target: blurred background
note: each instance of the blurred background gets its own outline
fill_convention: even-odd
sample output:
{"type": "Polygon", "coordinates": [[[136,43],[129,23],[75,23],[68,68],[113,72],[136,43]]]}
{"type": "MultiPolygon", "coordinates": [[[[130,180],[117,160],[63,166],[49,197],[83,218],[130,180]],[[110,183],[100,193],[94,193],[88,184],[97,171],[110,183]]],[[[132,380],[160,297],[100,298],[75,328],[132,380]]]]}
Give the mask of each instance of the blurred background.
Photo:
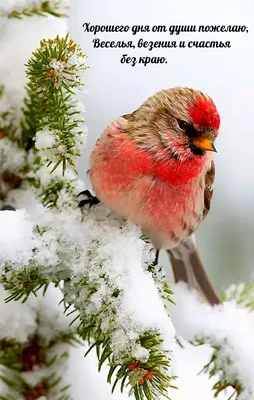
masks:
{"type": "Polygon", "coordinates": [[[79,166],[81,177],[86,180],[89,156],[95,141],[111,118],[133,111],[148,97],[160,89],[178,86],[187,86],[202,90],[211,96],[216,103],[221,116],[221,130],[216,145],[218,153],[215,155],[217,176],[211,212],[197,232],[197,239],[203,258],[213,282],[219,290],[234,281],[253,281],[254,247],[254,173],[253,169],[254,157],[254,25],[254,0],[214,0],[210,1],[196,0],[126,0],[77,0],[72,2],[70,25],[71,35],[82,47],[88,58],[89,69],[86,74],[86,86],[83,98],[86,108],[86,121],[89,131],[87,144],[82,161],[79,166]],[[134,36],[130,33],[97,33],[84,33],[82,25],[86,22],[102,25],[110,24],[145,25],[247,25],[249,33],[182,33],[177,37],[173,37],[166,33],[147,33],[134,36]],[[156,49],[151,52],[144,49],[137,49],[132,52],[122,49],[93,49],[92,40],[97,37],[103,40],[133,40],[142,37],[146,40],[230,40],[232,47],[215,49],[156,49]],[[121,56],[126,53],[137,56],[166,56],[169,62],[163,65],[153,64],[132,66],[120,63],[121,56]]]}

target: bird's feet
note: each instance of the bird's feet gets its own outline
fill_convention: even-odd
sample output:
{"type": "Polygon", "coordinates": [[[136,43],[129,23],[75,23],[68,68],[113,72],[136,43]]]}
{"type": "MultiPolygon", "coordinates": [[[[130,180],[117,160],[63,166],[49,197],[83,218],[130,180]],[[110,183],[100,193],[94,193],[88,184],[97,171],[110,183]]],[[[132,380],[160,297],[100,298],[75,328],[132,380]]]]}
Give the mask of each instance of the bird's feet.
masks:
{"type": "MultiPolygon", "coordinates": [[[[159,258],[159,250],[156,250],[155,258],[154,260],[149,266],[147,270],[150,272],[154,272],[155,271],[155,267],[157,267],[159,258]]],[[[161,272],[161,268],[159,268],[158,272],[161,272]]]]}
{"type": "Polygon", "coordinates": [[[84,190],[78,194],[78,196],[82,195],[87,197],[87,198],[80,201],[78,205],[78,207],[82,208],[83,207],[87,204],[88,204],[90,209],[92,206],[97,204],[101,202],[100,201],[97,197],[92,195],[89,190],[84,190]]]}
{"type": "Polygon", "coordinates": [[[156,253],[155,258],[152,264],[153,268],[154,267],[158,265],[159,255],[159,250],[156,250],[156,253]]]}

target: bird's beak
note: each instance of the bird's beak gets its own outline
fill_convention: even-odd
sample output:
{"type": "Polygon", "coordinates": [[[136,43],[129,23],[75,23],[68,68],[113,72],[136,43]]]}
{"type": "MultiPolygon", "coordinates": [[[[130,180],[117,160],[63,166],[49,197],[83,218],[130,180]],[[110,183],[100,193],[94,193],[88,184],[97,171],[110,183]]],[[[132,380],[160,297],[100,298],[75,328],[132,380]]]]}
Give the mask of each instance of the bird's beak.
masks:
{"type": "Polygon", "coordinates": [[[192,144],[196,147],[202,150],[217,152],[217,151],[212,140],[206,136],[200,136],[192,139],[192,144]]]}

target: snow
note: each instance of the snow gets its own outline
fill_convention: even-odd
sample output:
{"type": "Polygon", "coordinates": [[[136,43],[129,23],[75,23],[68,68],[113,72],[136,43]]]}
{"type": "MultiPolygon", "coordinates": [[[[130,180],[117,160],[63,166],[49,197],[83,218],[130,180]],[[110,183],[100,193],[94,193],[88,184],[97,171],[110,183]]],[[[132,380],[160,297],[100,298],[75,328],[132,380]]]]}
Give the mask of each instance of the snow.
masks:
{"type": "MultiPolygon", "coordinates": [[[[63,315],[63,308],[58,305],[61,295],[60,291],[50,286],[44,298],[40,294],[37,298],[31,297],[24,305],[18,302],[2,303],[7,294],[0,288],[1,321],[0,326],[0,338],[7,336],[16,339],[23,343],[27,340],[28,336],[32,335],[38,328],[36,321],[37,312],[39,311],[41,323],[39,329],[40,335],[50,341],[55,334],[68,331],[68,324],[70,319],[63,315]]],[[[69,359],[61,360],[63,364],[58,364],[58,368],[61,368],[62,386],[71,383],[70,393],[75,400],[125,400],[130,399],[127,395],[127,393],[121,394],[118,387],[113,395],[111,393],[111,386],[106,383],[106,379],[108,368],[105,364],[102,369],[102,373],[98,373],[97,366],[97,359],[94,350],[85,359],[83,354],[87,351],[87,346],[64,347],[69,353],[69,359]]],[[[211,355],[212,349],[208,346],[194,347],[183,341],[184,349],[176,348],[174,352],[173,365],[173,373],[179,376],[176,383],[179,388],[178,390],[173,389],[168,392],[173,400],[188,400],[191,398],[206,400],[212,400],[213,396],[211,390],[214,380],[210,380],[204,374],[198,375],[198,374],[211,355]]],[[[25,379],[36,383],[47,371],[38,369],[32,373],[24,374],[25,379]]],[[[228,397],[220,395],[217,400],[228,399],[228,397]]],[[[2,389],[0,386],[0,393],[3,394],[2,389]]],[[[61,348],[55,350],[57,353],[61,348]]]]}
{"type": "MultiPolygon", "coordinates": [[[[16,211],[0,211],[0,255],[1,265],[16,266],[20,269],[29,262],[32,254],[33,244],[33,224],[30,219],[26,215],[25,210],[18,210],[16,211]]],[[[3,270],[0,272],[3,273],[3,270]]]]}
{"type": "Polygon", "coordinates": [[[34,189],[30,187],[26,187],[28,188],[18,189],[13,190],[15,191],[9,191],[7,196],[5,200],[5,204],[7,204],[11,205],[15,208],[25,209],[30,216],[33,221],[34,221],[44,213],[44,208],[40,201],[39,200],[37,195],[34,189]]]}
{"type": "MultiPolygon", "coordinates": [[[[197,347],[192,346],[184,341],[184,349],[176,348],[174,352],[173,365],[174,369],[173,372],[179,377],[175,383],[179,389],[169,389],[169,395],[172,400],[188,400],[192,399],[203,400],[214,400],[214,396],[211,389],[216,380],[210,379],[204,374],[199,373],[211,355],[212,351],[209,345],[197,347]]],[[[107,373],[107,366],[103,366],[100,374],[97,370],[97,360],[95,351],[92,350],[86,358],[82,357],[86,350],[84,347],[71,348],[68,369],[65,376],[66,381],[75,383],[71,388],[71,393],[74,400],[134,400],[129,397],[126,390],[121,394],[117,386],[114,394],[111,394],[111,386],[106,383],[107,373]]],[[[228,390],[227,396],[221,393],[217,399],[220,400],[228,400],[232,391],[228,390]]]]}
{"type": "Polygon", "coordinates": [[[36,318],[37,314],[37,310],[31,310],[28,303],[22,304],[19,302],[12,302],[4,303],[5,298],[8,296],[8,292],[5,291],[1,285],[0,288],[0,311],[1,315],[0,322],[0,339],[15,339],[21,343],[25,343],[31,335],[35,332],[37,327],[36,318]]]}
{"type": "Polygon", "coordinates": [[[41,289],[36,296],[32,296],[24,303],[12,301],[5,303],[5,301],[9,294],[0,284],[0,307],[1,311],[0,328],[0,339],[14,339],[19,342],[26,344],[33,335],[38,334],[48,344],[56,337],[62,334],[67,334],[73,332],[75,325],[71,327],[69,325],[72,321],[75,315],[75,313],[68,317],[64,313],[64,308],[63,303],[59,304],[63,297],[61,290],[50,284],[44,297],[41,289]]]}
{"type": "MultiPolygon", "coordinates": [[[[92,211],[84,216],[84,222],[80,221],[80,212],[53,212],[47,211],[38,217],[39,233],[24,210],[10,211],[1,211],[0,216],[0,224],[5,223],[3,232],[0,241],[3,246],[4,252],[0,252],[1,265],[3,269],[6,261],[17,270],[22,270],[25,261],[28,265],[39,265],[44,275],[55,273],[57,277],[59,269],[69,271],[71,278],[71,294],[76,293],[77,304],[85,316],[97,315],[98,319],[103,321],[102,329],[110,336],[113,353],[116,359],[120,360],[126,356],[146,360],[149,354],[147,350],[136,344],[139,335],[150,330],[162,333],[165,342],[163,348],[171,351],[174,344],[175,331],[157,291],[156,286],[150,275],[143,268],[144,264],[150,262],[153,256],[148,245],[140,239],[140,231],[134,225],[122,223],[103,206],[98,206],[96,211],[92,211]],[[89,283],[89,287],[98,287],[96,293],[91,298],[81,286],[76,286],[81,277],[85,278],[89,283]],[[117,298],[112,296],[117,288],[121,294],[117,298]],[[89,249],[93,254],[92,258],[89,249]]],[[[62,311],[50,297],[46,300],[39,297],[24,304],[31,308],[26,311],[26,315],[35,315],[40,309],[40,327],[38,332],[49,341],[61,331],[66,332],[69,326],[62,318],[62,311]]],[[[40,371],[37,375],[29,379],[38,379],[44,371],[40,371]]],[[[10,273],[6,278],[11,281],[10,273]]]]}
{"type": "Polygon", "coordinates": [[[65,65],[66,64],[61,61],[59,61],[55,59],[53,59],[50,63],[50,67],[56,71],[60,72],[60,73],[64,70],[65,66],[65,65]]]}
{"type": "Polygon", "coordinates": [[[234,301],[226,301],[220,305],[214,307],[200,303],[195,293],[189,291],[184,284],[180,283],[172,287],[174,294],[173,298],[177,306],[169,306],[169,311],[177,333],[190,341],[194,341],[200,339],[215,346],[220,346],[216,353],[216,361],[217,371],[223,371],[227,381],[233,383],[238,379],[245,391],[239,398],[251,398],[254,394],[254,350],[253,346],[254,320],[254,315],[251,309],[239,305],[234,301]]]}
{"type": "MultiPolygon", "coordinates": [[[[63,142],[62,135],[64,134],[59,130],[55,130],[53,131],[48,128],[44,128],[36,133],[35,138],[35,146],[43,160],[47,160],[56,163],[60,159],[61,159],[63,154],[69,154],[69,149],[63,142]]],[[[85,140],[85,134],[86,130],[83,121],[82,124],[82,128],[81,125],[71,130],[71,138],[69,138],[68,146],[70,141],[74,143],[71,149],[74,152],[81,154],[84,146],[85,140]]],[[[73,122],[74,120],[70,118],[69,123],[73,122]]],[[[72,157],[72,159],[76,159],[78,157],[72,157]]]]}
{"type": "Polygon", "coordinates": [[[81,181],[73,171],[67,170],[63,177],[62,168],[58,168],[52,172],[52,166],[47,166],[45,162],[41,164],[36,163],[36,154],[32,149],[27,157],[27,161],[30,170],[25,174],[21,188],[9,192],[5,200],[5,204],[9,204],[16,208],[25,208],[33,218],[35,221],[38,216],[43,214],[45,210],[41,202],[42,198],[41,196],[49,192],[51,193],[50,199],[54,199],[57,209],[63,209],[70,208],[77,209],[79,199],[77,197],[80,192],[85,189],[83,181],[81,181]],[[29,184],[28,181],[36,182],[38,187],[36,188],[29,184]]]}
{"type": "MultiPolygon", "coordinates": [[[[46,378],[53,377],[54,372],[61,377],[65,375],[65,372],[68,367],[68,358],[70,345],[61,341],[61,335],[73,334],[76,325],[69,325],[76,314],[68,317],[64,313],[64,308],[63,303],[59,304],[63,297],[61,290],[50,285],[44,297],[41,289],[37,294],[37,297],[31,296],[24,304],[12,301],[5,304],[4,300],[8,295],[8,291],[5,291],[0,285],[0,310],[1,314],[0,325],[0,339],[13,339],[17,342],[25,346],[35,337],[39,337],[40,341],[48,350],[46,350],[46,361],[49,361],[56,357],[56,361],[52,364],[40,366],[36,364],[33,370],[21,373],[21,377],[28,383],[32,385],[36,385],[46,378]],[[54,345],[51,344],[56,341],[54,345]]],[[[58,394],[60,389],[71,382],[66,380],[61,380],[58,385],[50,390],[50,395],[46,398],[50,400],[55,399],[58,394]]],[[[15,380],[15,376],[13,371],[4,371],[4,377],[7,374],[15,380]]],[[[0,394],[3,395],[6,389],[1,383],[0,388],[0,394]]],[[[17,393],[13,392],[14,397],[17,398],[17,393]]],[[[6,392],[9,396],[11,392],[6,392]]]]}
{"type": "MultiPolygon", "coordinates": [[[[216,377],[209,379],[208,376],[200,372],[211,356],[212,350],[209,345],[204,345],[199,347],[191,346],[188,342],[182,341],[185,349],[179,347],[174,351],[173,365],[175,368],[174,373],[179,377],[176,381],[176,384],[179,390],[171,389],[169,391],[169,396],[171,396],[172,400],[188,400],[192,399],[203,400],[214,400],[214,394],[211,390],[216,381],[216,377]]],[[[219,400],[228,400],[228,399],[233,391],[229,389],[227,393],[222,393],[216,398],[219,400]]]]}
{"type": "Polygon", "coordinates": [[[6,137],[7,138],[4,138],[0,139],[0,157],[1,161],[0,168],[0,173],[2,173],[6,171],[15,172],[21,170],[26,160],[26,152],[22,149],[18,148],[16,144],[12,142],[6,137]]]}
{"type": "Polygon", "coordinates": [[[55,75],[59,80],[60,82],[65,80],[69,81],[68,84],[69,85],[71,84],[70,80],[72,80],[84,83],[84,76],[83,72],[89,67],[85,63],[84,57],[81,52],[81,50],[78,45],[77,48],[69,54],[66,52],[65,56],[67,56],[65,61],[60,61],[54,58],[50,63],[50,67],[55,70],[55,75]],[[67,71],[71,71],[72,72],[71,76],[67,71]]]}
{"type": "Polygon", "coordinates": [[[36,297],[31,296],[28,300],[26,304],[28,304],[30,310],[33,312],[39,313],[39,323],[37,327],[37,331],[38,335],[44,339],[46,343],[52,342],[54,338],[63,335],[74,332],[77,323],[70,326],[70,324],[73,320],[77,314],[77,312],[73,313],[70,315],[64,314],[64,305],[62,301],[63,299],[63,293],[59,288],[55,288],[53,285],[49,285],[49,286],[44,297],[40,290],[36,297]]]}
{"type": "MultiPolygon", "coordinates": [[[[6,237],[3,248],[7,241],[12,244],[5,248],[6,256],[0,255],[0,265],[4,271],[6,260],[17,270],[21,271],[26,260],[28,269],[38,265],[42,274],[50,280],[52,273],[55,277],[64,275],[72,277],[66,295],[66,299],[75,297],[74,302],[78,307],[86,320],[94,315],[99,321],[103,321],[101,328],[109,336],[114,356],[117,360],[128,357],[134,359],[141,354],[144,359],[148,356],[147,351],[136,344],[137,337],[148,331],[161,333],[164,340],[162,350],[171,350],[174,345],[175,330],[163,304],[151,275],[146,272],[144,268],[153,258],[150,246],[140,239],[141,231],[131,224],[120,221],[100,204],[94,211],[87,212],[82,222],[79,211],[45,212],[37,222],[32,235],[32,227],[30,217],[20,210],[9,212],[11,216],[11,223],[5,225],[6,237]],[[89,288],[94,290],[93,295],[79,284],[81,278],[87,282],[89,288]],[[119,291],[119,296],[114,296],[115,290],[119,291]]],[[[0,214],[3,220],[10,222],[6,211],[0,214]]],[[[11,281],[12,277],[8,275],[6,279],[11,281]]]]}
{"type": "Polygon", "coordinates": [[[49,130],[45,128],[45,129],[42,130],[37,132],[36,134],[35,141],[35,145],[38,150],[42,150],[49,149],[55,145],[55,132],[49,130]]]}
{"type": "Polygon", "coordinates": [[[47,128],[44,129],[39,131],[38,131],[35,136],[35,146],[38,151],[39,149],[39,152],[43,160],[49,160],[55,163],[56,162],[58,161],[62,154],[66,154],[66,150],[62,144],[61,143],[59,139],[60,132],[56,130],[55,131],[51,131],[47,128]]]}

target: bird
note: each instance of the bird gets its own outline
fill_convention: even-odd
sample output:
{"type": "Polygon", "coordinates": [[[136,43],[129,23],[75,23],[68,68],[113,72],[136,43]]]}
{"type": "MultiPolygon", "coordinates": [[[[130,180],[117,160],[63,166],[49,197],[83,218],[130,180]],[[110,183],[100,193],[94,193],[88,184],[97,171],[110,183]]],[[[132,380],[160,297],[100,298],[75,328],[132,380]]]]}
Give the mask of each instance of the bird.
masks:
{"type": "Polygon", "coordinates": [[[160,90],[143,102],[135,111],[121,116],[110,122],[96,143],[90,157],[89,175],[95,196],[89,191],[80,192],[87,196],[87,200],[81,200],[78,206],[82,207],[88,203],[92,205],[101,202],[117,214],[139,226],[145,235],[149,237],[156,251],[154,265],[158,264],[159,251],[166,250],[170,258],[175,282],[183,281],[192,289],[197,290],[204,299],[213,306],[221,302],[202,263],[199,251],[196,245],[194,233],[209,212],[212,200],[215,175],[214,153],[216,152],[215,141],[219,133],[220,123],[220,116],[214,101],[206,94],[199,90],[186,87],[175,87],[160,90]]]}

